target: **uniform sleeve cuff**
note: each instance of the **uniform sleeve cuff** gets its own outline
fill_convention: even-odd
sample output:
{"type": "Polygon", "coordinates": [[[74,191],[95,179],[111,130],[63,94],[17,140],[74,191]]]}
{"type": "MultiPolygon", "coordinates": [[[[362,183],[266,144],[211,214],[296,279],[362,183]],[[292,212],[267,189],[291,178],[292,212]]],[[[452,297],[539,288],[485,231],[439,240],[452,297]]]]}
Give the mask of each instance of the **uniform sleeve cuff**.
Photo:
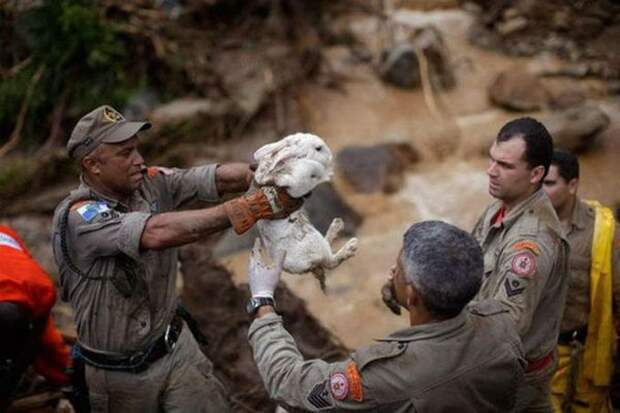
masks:
{"type": "Polygon", "coordinates": [[[120,228],[119,233],[119,249],[128,256],[136,260],[140,259],[140,240],[145,227],[146,222],[152,215],[148,213],[137,212],[133,212],[126,215],[120,228]]]}
{"type": "Polygon", "coordinates": [[[248,331],[248,338],[250,338],[256,331],[265,326],[276,324],[282,324],[282,317],[275,313],[270,313],[261,317],[255,318],[248,331]]]}
{"type": "Polygon", "coordinates": [[[198,198],[202,201],[212,202],[217,201],[221,198],[217,190],[216,183],[216,172],[217,164],[196,167],[199,169],[199,173],[202,177],[198,186],[198,198]]]}

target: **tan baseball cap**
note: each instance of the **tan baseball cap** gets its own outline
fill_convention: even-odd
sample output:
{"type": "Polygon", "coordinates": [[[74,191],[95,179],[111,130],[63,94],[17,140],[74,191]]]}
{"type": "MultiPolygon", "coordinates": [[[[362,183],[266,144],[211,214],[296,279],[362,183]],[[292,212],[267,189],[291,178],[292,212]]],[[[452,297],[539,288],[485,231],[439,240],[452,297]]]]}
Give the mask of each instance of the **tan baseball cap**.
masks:
{"type": "Polygon", "coordinates": [[[81,118],[75,126],[67,143],[67,150],[70,157],[79,160],[91,152],[102,143],[119,143],[129,139],[134,136],[137,132],[150,128],[151,124],[148,122],[135,122],[127,121],[122,114],[110,106],[105,105],[97,108],[81,118]]]}

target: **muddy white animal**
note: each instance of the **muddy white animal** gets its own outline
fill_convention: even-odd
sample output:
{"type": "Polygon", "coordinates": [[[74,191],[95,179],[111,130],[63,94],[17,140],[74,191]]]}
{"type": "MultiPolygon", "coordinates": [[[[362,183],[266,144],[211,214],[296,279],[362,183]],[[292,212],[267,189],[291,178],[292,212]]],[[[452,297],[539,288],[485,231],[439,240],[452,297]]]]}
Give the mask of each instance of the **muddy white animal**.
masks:
{"type": "MultiPolygon", "coordinates": [[[[260,220],[257,224],[260,237],[271,257],[277,257],[286,252],[283,268],[287,272],[297,274],[312,272],[320,282],[321,288],[325,289],[325,279],[326,271],[335,268],[345,260],[353,256],[357,250],[358,239],[354,238],[350,239],[334,254],[332,247],[334,241],[344,226],[341,218],[333,219],[324,237],[312,224],[303,210],[298,210],[286,218],[277,220],[260,220]]],[[[290,196],[297,198],[307,195],[319,184],[330,180],[333,173],[333,157],[331,151],[322,139],[315,135],[304,133],[297,133],[260,148],[254,153],[254,158],[258,165],[254,177],[259,186],[277,186],[286,189],[290,196]]]]}

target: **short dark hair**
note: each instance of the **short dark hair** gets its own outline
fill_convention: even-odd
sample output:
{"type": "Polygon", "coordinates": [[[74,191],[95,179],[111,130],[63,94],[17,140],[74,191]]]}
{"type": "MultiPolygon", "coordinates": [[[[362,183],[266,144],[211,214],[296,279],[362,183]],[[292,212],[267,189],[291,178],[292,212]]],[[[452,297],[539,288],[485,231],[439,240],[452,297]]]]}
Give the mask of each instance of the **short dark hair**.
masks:
{"type": "Polygon", "coordinates": [[[559,175],[567,182],[568,182],[575,178],[579,178],[580,173],[579,170],[579,164],[577,156],[570,152],[565,150],[556,150],[553,152],[552,165],[557,166],[559,175]]]}
{"type": "Polygon", "coordinates": [[[471,300],[477,293],[481,285],[483,272],[483,256],[480,246],[470,234],[452,225],[439,221],[426,221],[411,225],[404,235],[403,249],[400,258],[403,267],[405,279],[414,286],[419,293],[426,308],[433,315],[440,318],[448,318],[456,316],[471,300]]]}
{"type": "Polygon", "coordinates": [[[504,142],[516,137],[521,137],[525,140],[526,147],[524,156],[526,161],[531,168],[541,165],[545,168],[543,178],[547,175],[551,162],[553,153],[553,141],[551,136],[545,126],[538,121],[530,117],[523,117],[511,121],[507,123],[502,127],[497,136],[497,142],[504,142]]]}

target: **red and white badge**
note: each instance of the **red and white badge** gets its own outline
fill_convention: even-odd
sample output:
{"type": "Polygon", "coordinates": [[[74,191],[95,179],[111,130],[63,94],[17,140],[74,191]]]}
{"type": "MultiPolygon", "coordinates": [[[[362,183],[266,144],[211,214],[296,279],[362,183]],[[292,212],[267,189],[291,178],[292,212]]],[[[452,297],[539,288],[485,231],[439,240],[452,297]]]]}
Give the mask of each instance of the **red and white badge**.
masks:
{"type": "Polygon", "coordinates": [[[334,398],[338,400],[343,400],[347,397],[349,390],[349,383],[347,378],[345,374],[340,372],[338,372],[331,375],[330,380],[330,390],[334,398]]]}
{"type": "Polygon", "coordinates": [[[512,271],[517,275],[521,277],[529,277],[535,272],[536,268],[536,262],[535,257],[533,253],[529,251],[524,251],[514,256],[512,263],[512,271]]]}

